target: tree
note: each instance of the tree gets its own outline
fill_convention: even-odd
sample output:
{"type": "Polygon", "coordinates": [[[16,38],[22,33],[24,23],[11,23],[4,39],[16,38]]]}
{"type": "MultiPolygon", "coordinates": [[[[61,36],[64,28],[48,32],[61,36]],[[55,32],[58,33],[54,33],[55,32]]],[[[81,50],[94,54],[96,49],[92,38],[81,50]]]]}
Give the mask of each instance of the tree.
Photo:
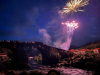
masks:
{"type": "Polygon", "coordinates": [[[52,47],[51,47],[49,51],[49,55],[51,56],[55,56],[58,60],[59,58],[60,60],[61,56],[57,50],[58,49],[56,49],[52,47]]]}

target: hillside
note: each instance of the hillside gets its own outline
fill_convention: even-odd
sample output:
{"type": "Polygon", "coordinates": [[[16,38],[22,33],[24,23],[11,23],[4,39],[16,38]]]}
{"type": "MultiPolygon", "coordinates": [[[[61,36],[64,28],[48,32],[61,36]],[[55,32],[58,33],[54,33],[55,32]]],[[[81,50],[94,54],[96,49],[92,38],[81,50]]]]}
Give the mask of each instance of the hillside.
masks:
{"type": "Polygon", "coordinates": [[[78,49],[91,49],[100,48],[100,39],[99,41],[91,42],[88,43],[79,47],[78,49]]]}

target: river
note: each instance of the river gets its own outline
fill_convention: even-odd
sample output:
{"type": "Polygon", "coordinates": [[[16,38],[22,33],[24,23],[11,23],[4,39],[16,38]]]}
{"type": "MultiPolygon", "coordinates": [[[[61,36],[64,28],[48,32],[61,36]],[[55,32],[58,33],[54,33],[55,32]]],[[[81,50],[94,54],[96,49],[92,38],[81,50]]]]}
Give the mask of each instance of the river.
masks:
{"type": "Polygon", "coordinates": [[[29,60],[29,64],[31,65],[29,72],[35,70],[39,70],[37,71],[43,72],[47,74],[49,70],[50,71],[52,69],[54,69],[60,71],[61,75],[92,75],[94,74],[90,71],[88,71],[84,70],[71,67],[63,67],[65,66],[61,67],[54,67],[43,65],[41,64],[43,63],[39,63],[34,60],[29,60]]]}

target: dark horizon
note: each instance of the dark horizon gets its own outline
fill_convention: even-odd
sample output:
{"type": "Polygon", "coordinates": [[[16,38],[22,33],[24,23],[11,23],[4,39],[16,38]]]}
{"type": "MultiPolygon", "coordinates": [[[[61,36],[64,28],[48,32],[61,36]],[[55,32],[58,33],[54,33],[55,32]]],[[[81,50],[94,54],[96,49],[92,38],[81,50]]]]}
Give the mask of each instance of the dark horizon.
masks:
{"type": "MultiPolygon", "coordinates": [[[[69,48],[69,50],[74,48],[72,47],[74,46],[75,48],[76,49],[82,47],[85,45],[91,44],[94,43],[98,43],[96,42],[100,41],[99,39],[98,41],[94,41],[94,42],[91,41],[84,44],[80,46],[73,45],[71,43],[70,47],[71,47],[73,48],[69,48]]],[[[0,39],[0,42],[5,42],[3,41],[8,42],[12,41],[10,42],[14,41],[13,42],[19,41],[17,42],[21,42],[25,43],[23,42],[30,43],[39,42],[41,41],[25,41],[13,40],[6,40],[2,39],[1,41],[0,39]]],[[[50,45],[45,44],[48,46],[50,45]]],[[[44,44],[45,43],[41,42],[42,43],[44,44]]],[[[59,47],[58,49],[60,49],[59,47]]],[[[55,48],[56,48],[56,47],[55,46],[55,48]]]]}

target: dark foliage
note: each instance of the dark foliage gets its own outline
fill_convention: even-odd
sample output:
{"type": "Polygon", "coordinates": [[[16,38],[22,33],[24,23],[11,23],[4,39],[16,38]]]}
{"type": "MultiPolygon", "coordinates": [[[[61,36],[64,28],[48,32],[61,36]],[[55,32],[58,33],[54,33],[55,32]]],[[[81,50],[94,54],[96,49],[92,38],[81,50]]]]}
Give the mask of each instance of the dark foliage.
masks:
{"type": "Polygon", "coordinates": [[[31,71],[29,75],[44,75],[42,73],[37,70],[33,71],[31,71]]]}
{"type": "Polygon", "coordinates": [[[27,71],[25,70],[18,75],[29,75],[27,71]]]}
{"type": "Polygon", "coordinates": [[[50,70],[47,75],[60,75],[60,72],[56,70],[50,70]]]}

